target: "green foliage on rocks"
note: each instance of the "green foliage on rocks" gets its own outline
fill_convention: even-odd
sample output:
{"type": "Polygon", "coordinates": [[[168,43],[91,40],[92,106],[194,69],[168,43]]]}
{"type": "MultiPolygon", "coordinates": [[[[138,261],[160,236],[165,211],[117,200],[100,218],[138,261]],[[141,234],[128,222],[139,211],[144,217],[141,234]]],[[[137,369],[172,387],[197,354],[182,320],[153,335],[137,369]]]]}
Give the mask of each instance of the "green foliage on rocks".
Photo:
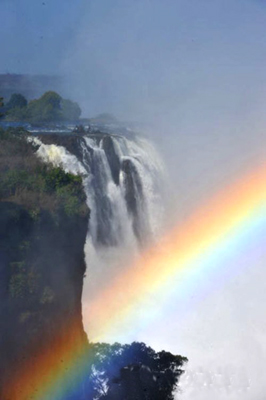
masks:
{"type": "Polygon", "coordinates": [[[41,275],[37,268],[31,265],[27,265],[25,260],[17,262],[10,263],[12,273],[9,284],[9,290],[11,298],[18,299],[25,299],[31,297],[29,296],[38,295],[38,290],[41,284],[40,279],[41,279],[41,275]]]}
{"type": "Polygon", "coordinates": [[[0,129],[0,171],[1,175],[0,186],[0,201],[15,201],[16,203],[25,205],[32,212],[38,208],[43,209],[47,209],[55,214],[59,212],[64,213],[68,216],[85,215],[87,211],[85,194],[83,190],[82,177],[65,172],[59,167],[54,167],[44,163],[36,157],[34,148],[31,143],[27,142],[25,136],[27,135],[26,131],[19,129],[12,129],[5,131],[0,129]]]}

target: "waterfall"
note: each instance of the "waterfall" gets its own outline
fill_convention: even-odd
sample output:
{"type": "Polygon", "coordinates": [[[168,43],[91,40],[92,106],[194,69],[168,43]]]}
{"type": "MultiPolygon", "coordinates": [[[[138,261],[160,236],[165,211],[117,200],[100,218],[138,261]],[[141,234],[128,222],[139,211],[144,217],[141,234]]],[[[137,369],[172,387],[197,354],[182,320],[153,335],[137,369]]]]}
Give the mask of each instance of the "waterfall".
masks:
{"type": "Polygon", "coordinates": [[[118,246],[129,242],[141,245],[145,242],[154,239],[160,231],[164,213],[162,197],[162,193],[164,166],[152,145],[144,139],[129,140],[122,137],[107,135],[100,138],[87,136],[78,139],[80,148],[79,154],[74,155],[62,146],[53,144],[47,145],[37,138],[31,139],[38,147],[37,153],[45,162],[49,162],[56,166],[62,166],[65,171],[82,175],[88,204],[91,212],[88,234],[95,248],[100,245],[109,246],[118,246]]]}
{"type": "Polygon", "coordinates": [[[90,337],[90,319],[86,310],[93,295],[100,290],[124,268],[138,255],[139,251],[157,239],[162,229],[164,218],[164,211],[163,188],[165,184],[164,166],[152,144],[142,137],[131,139],[116,135],[101,135],[76,136],[77,145],[73,154],[63,146],[52,144],[45,144],[38,138],[31,139],[38,148],[37,155],[45,161],[57,166],[62,166],[65,171],[82,175],[84,188],[90,213],[90,218],[85,251],[87,270],[84,281],[82,305],[83,311],[83,321],[85,329],[90,337]]]}

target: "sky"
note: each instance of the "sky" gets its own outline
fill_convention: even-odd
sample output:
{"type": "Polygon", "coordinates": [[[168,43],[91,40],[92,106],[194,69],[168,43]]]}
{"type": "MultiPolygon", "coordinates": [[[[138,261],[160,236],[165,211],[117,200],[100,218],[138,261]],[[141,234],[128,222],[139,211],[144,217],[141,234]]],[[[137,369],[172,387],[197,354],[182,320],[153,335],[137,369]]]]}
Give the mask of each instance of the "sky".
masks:
{"type": "MultiPolygon", "coordinates": [[[[144,124],[147,135],[154,140],[165,161],[171,182],[172,220],[177,223],[185,218],[213,194],[264,161],[266,156],[266,0],[75,0],[0,0],[1,73],[20,73],[62,75],[65,79],[64,95],[80,103],[84,117],[110,111],[122,120],[136,121],[144,124]]],[[[252,356],[252,365],[262,366],[265,361],[255,357],[264,351],[256,342],[251,345],[254,325],[259,344],[265,343],[264,313],[260,313],[261,303],[265,304],[264,271],[266,256],[262,249],[263,257],[254,264],[254,271],[230,282],[225,287],[188,312],[180,327],[178,314],[163,325],[159,325],[139,339],[151,339],[151,344],[158,348],[167,345],[170,350],[184,352],[194,366],[205,356],[209,363],[216,357],[221,361],[224,353],[230,353],[244,363],[252,356]],[[221,342],[226,335],[228,343],[221,347],[221,342]],[[211,340],[211,351],[207,348],[211,340]]],[[[219,397],[201,392],[202,399],[225,398],[224,393],[219,397]]],[[[259,393],[242,398],[260,400],[259,393]]],[[[242,397],[231,395],[234,400],[242,397]]],[[[201,399],[196,387],[197,399],[201,399]]]]}
{"type": "Polygon", "coordinates": [[[266,59],[266,3],[262,0],[165,0],[104,0],[100,1],[68,0],[1,0],[0,28],[1,42],[1,72],[44,74],[57,74],[66,76],[66,93],[81,102],[84,114],[109,110],[122,118],[158,123],[158,114],[164,114],[164,119],[176,117],[180,125],[193,111],[193,118],[204,118],[205,107],[212,108],[213,117],[219,118],[217,114],[243,113],[249,109],[249,102],[258,102],[262,96],[265,101],[265,76],[264,67],[266,59]]]}

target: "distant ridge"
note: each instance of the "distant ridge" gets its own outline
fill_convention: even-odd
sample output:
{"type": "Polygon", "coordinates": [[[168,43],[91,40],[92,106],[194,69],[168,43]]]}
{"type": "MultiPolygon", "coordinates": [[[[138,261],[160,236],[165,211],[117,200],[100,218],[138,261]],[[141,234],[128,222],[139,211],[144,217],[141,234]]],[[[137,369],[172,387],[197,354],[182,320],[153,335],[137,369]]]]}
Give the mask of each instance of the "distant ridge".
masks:
{"type": "Polygon", "coordinates": [[[8,74],[0,74],[0,97],[4,97],[4,100],[7,101],[13,93],[20,93],[24,96],[29,100],[39,97],[46,91],[51,90],[61,92],[63,85],[63,78],[59,76],[53,75],[41,75],[19,74],[8,74]]]}

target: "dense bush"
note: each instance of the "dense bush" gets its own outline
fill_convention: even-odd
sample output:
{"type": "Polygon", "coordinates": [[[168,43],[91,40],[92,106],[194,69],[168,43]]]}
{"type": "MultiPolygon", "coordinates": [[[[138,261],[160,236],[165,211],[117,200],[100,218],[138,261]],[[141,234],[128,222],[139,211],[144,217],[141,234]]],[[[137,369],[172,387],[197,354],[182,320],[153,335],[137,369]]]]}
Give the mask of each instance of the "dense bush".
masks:
{"type": "Polygon", "coordinates": [[[178,387],[179,379],[183,372],[182,367],[187,362],[187,358],[164,351],[157,352],[143,343],[134,342],[129,345],[99,343],[91,344],[91,359],[93,360],[94,368],[90,383],[92,387],[92,397],[101,400],[174,400],[174,392],[178,387]]]}

